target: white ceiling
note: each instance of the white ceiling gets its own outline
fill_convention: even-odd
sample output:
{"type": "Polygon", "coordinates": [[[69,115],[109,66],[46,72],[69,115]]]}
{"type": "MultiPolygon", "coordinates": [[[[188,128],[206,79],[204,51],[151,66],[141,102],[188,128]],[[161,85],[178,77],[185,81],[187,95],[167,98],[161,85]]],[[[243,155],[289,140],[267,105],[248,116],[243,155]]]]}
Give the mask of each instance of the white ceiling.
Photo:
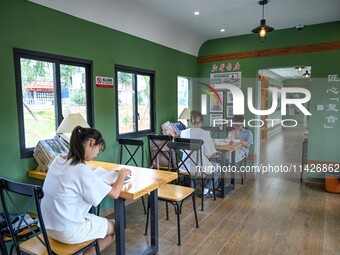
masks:
{"type": "MultiPolygon", "coordinates": [[[[250,34],[252,29],[259,25],[262,14],[262,8],[256,0],[131,0],[28,0],[89,21],[143,38],[150,41],[197,56],[199,48],[206,40],[245,34],[250,34]],[[197,16],[193,15],[194,10],[201,13],[197,16]],[[219,32],[221,28],[227,29],[224,33],[219,32]]],[[[268,25],[278,29],[291,28],[299,24],[309,25],[340,20],[340,0],[271,0],[265,7],[265,18],[268,25]]]]}
{"type": "Polygon", "coordinates": [[[301,71],[300,73],[296,67],[289,67],[270,69],[265,69],[259,70],[259,74],[261,74],[267,77],[273,78],[273,79],[281,81],[293,79],[306,79],[311,77],[306,77],[304,73],[308,72],[310,76],[312,74],[312,70],[311,66],[303,66],[301,71]]]}

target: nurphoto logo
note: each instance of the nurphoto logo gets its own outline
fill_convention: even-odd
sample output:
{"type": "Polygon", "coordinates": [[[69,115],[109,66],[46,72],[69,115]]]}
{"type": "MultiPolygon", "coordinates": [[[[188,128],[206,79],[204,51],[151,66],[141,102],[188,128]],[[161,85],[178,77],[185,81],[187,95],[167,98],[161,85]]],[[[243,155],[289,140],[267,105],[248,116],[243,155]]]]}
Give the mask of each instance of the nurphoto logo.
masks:
{"type": "MultiPolygon", "coordinates": [[[[287,115],[286,111],[287,105],[294,105],[305,115],[311,115],[311,113],[307,110],[303,104],[308,102],[311,98],[311,94],[309,90],[303,88],[293,87],[288,87],[279,89],[275,88],[272,89],[272,98],[271,107],[268,109],[255,109],[253,101],[253,88],[248,87],[247,92],[247,104],[249,111],[255,115],[263,116],[272,114],[277,108],[280,102],[281,115],[283,116],[287,115]],[[296,98],[287,98],[288,93],[299,93],[304,95],[304,97],[296,98]],[[281,95],[281,99],[279,103],[278,97],[278,93],[282,94],[281,95]]],[[[239,87],[229,84],[221,84],[224,89],[228,89],[232,94],[233,98],[233,115],[244,115],[244,107],[245,97],[242,91],[239,87]]],[[[269,126],[273,126],[278,121],[280,121],[283,127],[294,127],[298,124],[296,120],[292,119],[266,119],[269,126]]],[[[265,124],[263,120],[259,119],[251,119],[246,122],[244,119],[243,125],[247,124],[251,127],[261,127],[265,124]]],[[[222,124],[228,124],[233,125],[232,120],[222,119],[214,119],[213,123],[214,127],[222,124]]]]}

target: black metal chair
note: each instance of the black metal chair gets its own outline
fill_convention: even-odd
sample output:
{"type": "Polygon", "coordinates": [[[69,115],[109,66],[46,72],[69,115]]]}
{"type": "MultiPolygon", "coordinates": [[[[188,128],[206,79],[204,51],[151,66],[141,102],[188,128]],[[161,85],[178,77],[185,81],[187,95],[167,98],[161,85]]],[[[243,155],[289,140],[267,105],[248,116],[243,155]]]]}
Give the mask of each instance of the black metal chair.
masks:
{"type": "MultiPolygon", "coordinates": [[[[13,254],[14,247],[14,243],[12,241],[11,235],[9,231],[8,226],[6,219],[5,213],[1,211],[0,216],[0,250],[3,255],[13,254]],[[8,253],[6,245],[6,243],[10,243],[11,242],[12,243],[10,248],[10,252],[8,253]]],[[[18,241],[23,241],[29,239],[31,235],[30,229],[24,227],[17,233],[18,241]]],[[[18,221],[19,219],[18,214],[10,214],[11,216],[11,222],[13,223],[18,221]]],[[[34,225],[32,225],[32,229],[36,232],[40,231],[38,226],[34,225]]],[[[33,214],[29,212],[29,216],[30,215],[35,218],[35,214],[33,214]]]]}
{"type": "MultiPolygon", "coordinates": [[[[118,142],[120,145],[120,164],[129,165],[133,165],[139,167],[144,167],[144,143],[142,140],[132,139],[119,139],[118,142]],[[123,157],[124,152],[128,153],[127,154],[127,155],[123,157]]],[[[146,214],[146,207],[144,199],[144,197],[142,197],[142,202],[143,206],[144,214],[146,214]]]]}
{"type": "Polygon", "coordinates": [[[170,149],[168,148],[167,143],[173,140],[172,136],[166,135],[148,135],[147,138],[148,138],[149,152],[151,168],[153,168],[167,170],[168,168],[170,157],[169,153],[170,149]]]}
{"type": "MultiPolygon", "coordinates": [[[[195,217],[196,228],[199,227],[196,208],[195,195],[195,190],[193,187],[189,187],[173,184],[162,184],[158,189],[158,199],[166,202],[166,219],[169,220],[169,216],[168,203],[170,203],[174,206],[176,217],[177,215],[177,221],[178,245],[182,245],[181,244],[180,216],[182,211],[183,202],[191,196],[193,204],[193,208],[195,217]]],[[[185,144],[187,149],[191,144],[178,143],[174,142],[168,142],[167,144],[170,149],[168,169],[170,171],[174,169],[174,167],[169,167],[176,165],[178,161],[174,159],[175,155],[172,153],[172,149],[176,148],[178,145],[182,148],[185,144]]],[[[149,218],[149,204],[148,202],[147,218],[145,230],[145,235],[147,235],[149,218]]],[[[200,148],[198,144],[194,144],[191,149],[197,152],[200,148]]],[[[197,158],[196,162],[198,162],[198,152],[197,154],[197,158]]],[[[176,169],[178,170],[177,165],[176,169]]]]}
{"type": "Polygon", "coordinates": [[[1,202],[3,207],[8,228],[10,234],[17,254],[38,254],[36,255],[45,254],[51,255],[58,254],[80,254],[89,249],[95,246],[96,254],[100,254],[99,246],[97,240],[92,240],[79,244],[65,244],[48,237],[45,227],[42,213],[40,207],[40,202],[44,195],[43,191],[40,186],[16,182],[1,178],[0,179],[0,188],[1,202]],[[35,224],[39,225],[40,231],[36,231],[31,223],[26,218],[29,210],[34,210],[37,212],[37,216],[35,224]],[[19,237],[22,227],[27,228],[30,235],[29,240],[23,240],[19,237]],[[18,216],[17,226],[12,225],[11,216],[9,212],[9,208],[13,209],[18,216]]]}
{"type": "MultiPolygon", "coordinates": [[[[185,162],[187,160],[197,166],[202,166],[203,158],[202,152],[202,148],[204,141],[200,139],[186,138],[175,138],[174,141],[178,143],[187,143],[192,146],[188,149],[178,148],[175,149],[177,158],[177,162],[180,162],[177,165],[177,169],[186,169],[185,175],[189,175],[190,179],[194,181],[194,186],[195,190],[198,179],[201,181],[201,186],[202,190],[201,197],[202,202],[201,207],[201,211],[205,210],[204,209],[204,183],[209,179],[214,180],[214,173],[210,174],[206,174],[202,170],[200,175],[196,172],[194,176],[191,173],[187,168],[185,162]],[[199,145],[199,151],[192,151],[194,143],[195,144],[199,145]],[[192,156],[198,153],[198,162],[192,156]],[[186,155],[183,157],[180,155],[186,155]]],[[[216,188],[213,180],[213,188],[214,200],[216,200],[216,192],[217,186],[216,188]]],[[[183,174],[183,171],[179,171],[179,175],[183,174]]]]}

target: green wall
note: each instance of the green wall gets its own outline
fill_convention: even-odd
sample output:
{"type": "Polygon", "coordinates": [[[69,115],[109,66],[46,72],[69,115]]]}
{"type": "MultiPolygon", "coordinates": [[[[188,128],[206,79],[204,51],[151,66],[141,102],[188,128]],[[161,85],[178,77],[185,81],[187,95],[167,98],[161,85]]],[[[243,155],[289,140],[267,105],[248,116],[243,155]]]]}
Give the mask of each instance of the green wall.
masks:
{"type": "MultiPolygon", "coordinates": [[[[258,69],[263,69],[285,67],[290,67],[300,65],[312,67],[312,79],[309,89],[312,95],[310,102],[310,110],[312,114],[310,121],[308,152],[308,160],[313,160],[329,162],[340,162],[340,149],[339,151],[340,137],[339,133],[340,127],[340,119],[339,112],[335,113],[338,118],[332,129],[325,129],[323,125],[325,121],[326,112],[317,112],[315,109],[317,104],[329,104],[329,96],[326,95],[325,89],[335,87],[340,91],[340,82],[327,82],[327,78],[329,74],[338,74],[340,77],[340,50],[333,50],[317,52],[292,54],[277,56],[252,58],[246,59],[220,61],[205,63],[200,63],[198,67],[198,74],[200,78],[209,78],[213,64],[230,63],[234,66],[237,62],[241,65],[242,78],[247,78],[253,82],[242,82],[242,89],[245,94],[247,86],[255,88],[257,84],[258,69]]],[[[290,29],[278,30],[268,34],[267,40],[263,43],[258,42],[257,35],[254,34],[211,40],[204,43],[199,52],[199,56],[208,56],[240,52],[270,49],[312,44],[340,41],[340,22],[325,23],[317,25],[307,26],[302,30],[290,29]]],[[[340,109],[340,103],[338,103],[336,108],[340,109]]],[[[249,117],[249,112],[246,112],[246,118],[249,117]]]]}
{"type": "MultiPolygon", "coordinates": [[[[160,124],[168,120],[173,121],[177,120],[177,76],[197,77],[197,58],[193,56],[117,31],[86,21],[59,12],[24,0],[2,0],[0,11],[0,32],[1,36],[0,43],[0,63],[1,91],[2,99],[0,103],[2,122],[0,126],[0,133],[4,135],[1,140],[0,157],[1,162],[0,175],[9,178],[19,181],[42,183],[26,177],[28,169],[35,169],[36,163],[33,158],[25,159],[20,159],[18,126],[13,55],[13,47],[18,48],[84,59],[93,60],[93,78],[97,75],[114,77],[114,65],[117,64],[156,71],[156,123],[157,131],[160,132],[160,124]]],[[[95,127],[101,131],[107,143],[107,149],[99,156],[99,160],[118,162],[118,146],[116,139],[115,90],[94,87],[94,119],[95,127]]]]}

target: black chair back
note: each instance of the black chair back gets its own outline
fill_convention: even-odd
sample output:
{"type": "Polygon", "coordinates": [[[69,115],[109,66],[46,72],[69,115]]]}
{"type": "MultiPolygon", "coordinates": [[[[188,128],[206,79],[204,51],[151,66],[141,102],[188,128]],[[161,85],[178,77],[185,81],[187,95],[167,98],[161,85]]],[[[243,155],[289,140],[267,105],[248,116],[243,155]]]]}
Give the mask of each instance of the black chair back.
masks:
{"type": "MultiPolygon", "coordinates": [[[[53,239],[49,240],[43,219],[43,217],[40,206],[41,200],[44,196],[43,190],[40,186],[12,181],[0,177],[0,189],[1,203],[3,207],[8,229],[13,242],[13,244],[17,254],[37,254],[35,248],[38,248],[39,252],[41,251],[40,246],[42,249],[46,248],[46,253],[43,254],[53,255],[57,254],[52,249],[51,243],[57,244],[61,254],[65,254],[66,250],[69,251],[70,245],[57,242],[53,239]],[[37,214],[37,218],[32,220],[31,216],[29,216],[29,211],[35,211],[37,214]],[[9,213],[9,209],[13,210],[14,214],[9,213]],[[15,217],[15,224],[13,221],[13,214],[15,217]],[[21,249],[19,247],[26,245],[26,246],[21,249]]],[[[78,244],[79,247],[74,248],[71,254],[81,254],[86,250],[92,247],[95,247],[96,254],[100,254],[99,246],[97,240],[86,242],[82,245],[78,244]]]]}
{"type": "Polygon", "coordinates": [[[129,165],[130,161],[131,163],[133,162],[135,166],[139,167],[143,167],[144,165],[144,143],[142,140],[132,139],[119,139],[118,141],[120,145],[120,164],[122,164],[129,165]],[[141,159],[138,164],[137,162],[137,152],[141,150],[141,159]],[[124,152],[128,153],[127,159],[123,161],[123,157],[124,152]]]}
{"type": "Polygon", "coordinates": [[[172,141],[173,137],[166,135],[148,135],[147,137],[149,141],[148,145],[149,147],[149,151],[151,167],[155,168],[156,167],[157,169],[166,167],[167,169],[169,162],[170,158],[169,153],[170,150],[167,145],[168,142],[172,141]]]}
{"type": "MultiPolygon", "coordinates": [[[[188,172],[190,179],[194,181],[193,186],[194,184],[194,188],[196,188],[196,186],[198,178],[200,178],[202,186],[203,187],[205,179],[210,178],[214,178],[214,174],[213,173],[211,177],[205,175],[203,169],[202,170],[203,159],[202,161],[203,157],[202,147],[204,143],[205,142],[201,139],[183,138],[175,138],[174,141],[179,144],[174,147],[179,148],[180,148],[180,144],[183,144],[183,147],[181,149],[186,156],[182,158],[179,165],[178,163],[178,167],[181,167],[183,164],[187,171],[188,171],[183,161],[190,160],[196,167],[200,168],[200,175],[198,175],[198,171],[195,171],[194,179],[190,172],[188,172]],[[197,161],[192,160],[192,155],[197,155],[197,161]]],[[[201,209],[203,212],[204,208],[204,198],[203,191],[204,189],[202,188],[202,201],[201,209]]],[[[215,199],[216,201],[216,191],[213,183],[214,200],[215,199]]],[[[170,142],[168,145],[170,149],[170,142]]],[[[178,171],[179,175],[180,177],[180,171],[179,173],[178,171]]],[[[177,155],[177,150],[176,153],[177,155]]]]}
{"type": "MultiPolygon", "coordinates": [[[[144,143],[142,140],[132,139],[119,139],[118,141],[121,147],[120,148],[120,164],[128,165],[134,162],[134,166],[140,167],[144,167],[144,143]],[[140,161],[138,161],[137,157],[139,150],[141,153],[140,161]],[[123,156],[124,152],[128,153],[127,157],[124,157],[127,159],[123,161],[123,156]]],[[[141,198],[143,206],[144,214],[146,214],[146,206],[143,195],[141,198]]],[[[126,222],[124,222],[125,226],[126,228],[126,222]]]]}
{"type": "Polygon", "coordinates": [[[17,254],[22,254],[19,247],[19,242],[23,240],[19,235],[20,230],[26,227],[29,231],[29,237],[31,238],[36,237],[43,243],[47,250],[49,255],[53,255],[51,249],[40,208],[40,201],[44,195],[43,191],[40,186],[16,182],[1,178],[0,179],[0,188],[1,202],[5,216],[9,233],[11,237],[17,254]],[[31,209],[37,212],[38,217],[34,224],[39,224],[40,230],[42,234],[43,238],[38,237],[39,233],[31,222],[28,222],[27,217],[28,213],[31,209]],[[17,224],[13,225],[13,215],[15,215],[17,224]],[[13,212],[14,213],[9,213],[10,207],[13,212]]]}
{"type": "Polygon", "coordinates": [[[170,142],[167,144],[170,149],[170,155],[169,168],[174,166],[177,170],[180,179],[181,175],[180,169],[184,169],[189,176],[192,177],[192,173],[195,172],[195,177],[197,177],[197,171],[193,171],[193,169],[188,169],[187,162],[195,167],[199,167],[202,161],[201,146],[197,143],[175,142],[170,142]],[[171,151],[175,151],[175,157],[177,158],[173,158],[171,151]]]}

